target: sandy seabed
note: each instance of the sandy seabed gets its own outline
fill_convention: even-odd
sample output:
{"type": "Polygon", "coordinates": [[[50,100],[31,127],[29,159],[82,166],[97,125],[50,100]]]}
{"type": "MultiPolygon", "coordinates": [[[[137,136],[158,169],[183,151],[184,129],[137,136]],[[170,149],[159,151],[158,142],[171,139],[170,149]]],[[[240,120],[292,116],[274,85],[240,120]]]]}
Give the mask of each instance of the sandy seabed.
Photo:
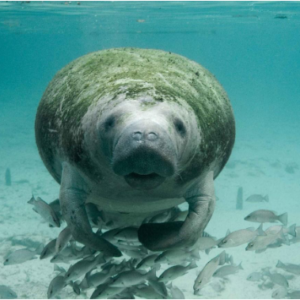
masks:
{"type": "MultiPolygon", "coordinates": [[[[237,139],[231,159],[219,177],[216,181],[216,194],[218,199],[215,212],[206,230],[210,234],[218,238],[224,237],[228,228],[232,231],[239,229],[251,227],[257,227],[258,224],[244,221],[244,217],[254,210],[263,208],[273,210],[279,214],[287,212],[289,221],[288,225],[295,223],[300,226],[300,186],[299,181],[300,167],[300,144],[295,137],[299,134],[288,127],[285,131],[280,125],[266,132],[258,131],[247,137],[237,139]],[[269,194],[270,203],[244,203],[243,210],[235,210],[237,191],[240,186],[244,189],[244,198],[254,193],[263,194],[269,194]]],[[[40,216],[32,211],[32,206],[27,203],[33,193],[48,202],[55,200],[58,196],[59,186],[52,178],[43,165],[34,142],[33,125],[23,126],[15,125],[2,119],[3,124],[10,124],[10,128],[1,128],[0,171],[0,264],[9,250],[15,250],[48,242],[59,234],[61,228],[49,228],[47,224],[43,222],[40,216]],[[4,180],[5,169],[9,167],[12,175],[12,186],[6,186],[4,180]]],[[[234,262],[238,264],[242,262],[243,270],[224,279],[214,278],[202,289],[199,296],[193,296],[193,286],[196,276],[207,262],[223,250],[215,248],[208,255],[200,252],[201,258],[197,263],[198,268],[192,270],[186,275],[175,280],[173,284],[181,289],[187,298],[271,298],[272,293],[278,286],[267,289],[258,288],[258,282],[252,282],[245,280],[249,274],[267,267],[282,274],[287,275],[284,271],[275,267],[279,259],[283,262],[300,264],[300,244],[294,244],[271,249],[259,254],[252,252],[245,251],[246,245],[226,249],[227,253],[233,256],[234,262]]],[[[9,286],[17,293],[19,298],[46,298],[49,283],[57,274],[54,270],[54,266],[49,259],[41,260],[37,258],[21,264],[4,266],[0,267],[0,284],[9,286]]],[[[59,296],[63,298],[81,298],[85,295],[77,296],[68,285],[59,296]]],[[[300,290],[300,276],[294,276],[289,282],[290,290],[300,290]]],[[[67,269],[69,264],[58,264],[67,269]]],[[[93,290],[88,290],[87,297],[91,294],[93,290]]],[[[8,113],[4,116],[11,121],[8,113]]],[[[266,223],[264,229],[271,225],[266,223]]],[[[159,274],[164,270],[160,269],[159,274]]]]}

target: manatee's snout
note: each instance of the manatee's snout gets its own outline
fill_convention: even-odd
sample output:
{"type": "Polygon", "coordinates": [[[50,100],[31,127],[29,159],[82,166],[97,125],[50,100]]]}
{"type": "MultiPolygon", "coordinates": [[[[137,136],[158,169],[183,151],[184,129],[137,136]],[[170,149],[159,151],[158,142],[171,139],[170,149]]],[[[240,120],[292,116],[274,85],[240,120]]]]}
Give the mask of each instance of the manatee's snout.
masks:
{"type": "Polygon", "coordinates": [[[167,132],[158,124],[149,120],[141,120],[129,125],[121,134],[114,148],[112,166],[114,172],[118,175],[123,176],[127,183],[134,188],[139,189],[152,189],[160,185],[166,178],[171,176],[175,173],[176,165],[176,149],[171,140],[167,132]]]}

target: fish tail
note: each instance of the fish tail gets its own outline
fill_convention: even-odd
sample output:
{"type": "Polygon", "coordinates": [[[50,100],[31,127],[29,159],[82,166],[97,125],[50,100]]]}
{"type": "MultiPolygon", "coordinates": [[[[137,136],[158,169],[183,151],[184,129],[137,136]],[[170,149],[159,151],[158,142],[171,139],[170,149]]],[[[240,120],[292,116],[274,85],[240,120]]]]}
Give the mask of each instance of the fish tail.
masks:
{"type": "Polygon", "coordinates": [[[291,225],[288,229],[288,234],[289,234],[294,237],[298,236],[297,235],[296,230],[296,224],[291,225]]]}
{"type": "Polygon", "coordinates": [[[289,214],[285,213],[283,214],[282,214],[278,216],[278,220],[285,226],[287,225],[288,221],[288,215],[289,214]]]}
{"type": "Polygon", "coordinates": [[[264,200],[267,202],[269,202],[269,196],[267,195],[265,195],[264,200]]]}

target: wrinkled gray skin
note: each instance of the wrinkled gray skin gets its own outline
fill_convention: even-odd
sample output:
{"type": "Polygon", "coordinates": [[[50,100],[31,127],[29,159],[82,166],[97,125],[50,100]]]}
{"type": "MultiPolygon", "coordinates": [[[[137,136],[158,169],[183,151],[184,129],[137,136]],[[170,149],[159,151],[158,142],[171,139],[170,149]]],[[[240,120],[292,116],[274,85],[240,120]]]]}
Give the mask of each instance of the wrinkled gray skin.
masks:
{"type": "Polygon", "coordinates": [[[214,77],[200,65],[181,56],[158,50],[126,48],[104,50],[89,54],[74,61],[58,72],[46,90],[38,108],[35,127],[37,144],[42,158],[50,173],[61,185],[59,197],[63,215],[72,233],[74,239],[92,248],[114,256],[122,255],[118,249],[92,231],[85,208],[85,203],[92,202],[112,221],[113,227],[124,226],[140,226],[138,233],[139,239],[146,247],[154,251],[192,245],[201,234],[212,216],[215,204],[213,181],[221,171],[230,156],[235,136],[235,125],[232,110],[226,94],[214,77]],[[189,212],[184,222],[151,223],[142,224],[143,220],[168,210],[185,201],[189,203],[189,212]]]}

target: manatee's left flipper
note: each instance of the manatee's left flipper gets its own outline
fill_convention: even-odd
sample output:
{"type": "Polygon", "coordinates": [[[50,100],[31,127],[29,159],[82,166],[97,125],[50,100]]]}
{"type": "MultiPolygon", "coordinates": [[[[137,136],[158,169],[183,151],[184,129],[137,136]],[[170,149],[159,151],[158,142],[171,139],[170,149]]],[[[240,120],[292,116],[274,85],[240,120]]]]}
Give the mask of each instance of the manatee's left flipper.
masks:
{"type": "Polygon", "coordinates": [[[93,232],[86,213],[85,205],[85,201],[88,195],[88,192],[83,180],[76,170],[74,170],[70,164],[64,162],[61,182],[60,197],[60,202],[62,213],[71,231],[73,238],[79,242],[95,250],[104,252],[105,255],[110,256],[122,256],[121,252],[113,245],[93,232]]]}
{"type": "Polygon", "coordinates": [[[193,245],[201,235],[209,221],[213,213],[215,205],[215,200],[213,178],[213,172],[209,172],[205,178],[197,187],[192,189],[186,196],[186,200],[189,204],[189,212],[184,222],[173,222],[158,224],[154,223],[142,224],[138,231],[138,236],[141,243],[149,249],[153,251],[158,251],[180,247],[189,246],[193,245]]]}

